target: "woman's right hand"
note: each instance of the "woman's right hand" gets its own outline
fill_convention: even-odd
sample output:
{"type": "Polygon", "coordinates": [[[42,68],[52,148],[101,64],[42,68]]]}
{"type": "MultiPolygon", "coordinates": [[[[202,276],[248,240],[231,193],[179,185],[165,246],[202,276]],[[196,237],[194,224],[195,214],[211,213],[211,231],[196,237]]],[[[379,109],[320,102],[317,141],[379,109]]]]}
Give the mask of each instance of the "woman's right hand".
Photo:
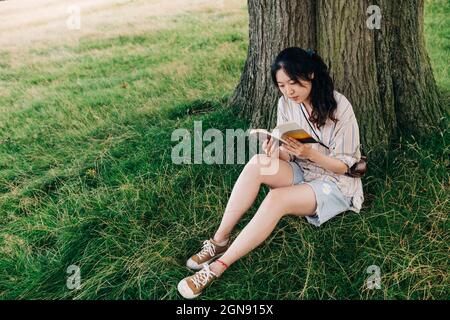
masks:
{"type": "Polygon", "coordinates": [[[274,139],[271,139],[270,136],[263,142],[262,147],[262,148],[266,155],[267,155],[270,157],[276,149],[276,143],[273,143],[274,139]]]}
{"type": "MultiPolygon", "coordinates": [[[[267,139],[263,142],[262,147],[264,153],[270,157],[275,152],[277,147],[276,144],[277,143],[273,144],[273,139],[267,139]]],[[[290,155],[288,151],[282,146],[278,148],[278,157],[283,160],[288,161],[290,161],[290,155]]]]}

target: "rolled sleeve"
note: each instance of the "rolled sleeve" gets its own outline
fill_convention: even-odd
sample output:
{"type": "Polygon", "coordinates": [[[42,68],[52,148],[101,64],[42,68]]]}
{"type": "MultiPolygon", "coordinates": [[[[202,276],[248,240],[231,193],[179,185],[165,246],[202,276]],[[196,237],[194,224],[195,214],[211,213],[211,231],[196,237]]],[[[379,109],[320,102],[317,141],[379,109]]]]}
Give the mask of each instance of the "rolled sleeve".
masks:
{"type": "Polygon", "coordinates": [[[330,157],[335,158],[342,161],[350,168],[357,162],[360,160],[360,146],[359,129],[356,118],[350,105],[349,107],[345,112],[343,117],[338,122],[336,126],[335,134],[330,145],[330,157]]]}

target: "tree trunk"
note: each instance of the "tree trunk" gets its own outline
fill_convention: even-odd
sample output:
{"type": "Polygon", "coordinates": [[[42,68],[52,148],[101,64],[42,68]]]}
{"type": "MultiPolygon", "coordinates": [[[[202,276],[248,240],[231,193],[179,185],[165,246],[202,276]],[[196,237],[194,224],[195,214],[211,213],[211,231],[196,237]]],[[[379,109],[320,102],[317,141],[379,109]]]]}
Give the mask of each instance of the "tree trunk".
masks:
{"type": "Polygon", "coordinates": [[[294,45],[305,47],[312,46],[315,33],[315,22],[314,7],[311,1],[284,1],[262,0],[248,0],[249,15],[249,44],[248,55],[240,82],[233,96],[230,100],[230,105],[240,108],[239,112],[241,116],[250,118],[253,125],[268,128],[276,122],[276,110],[275,106],[277,99],[278,93],[275,89],[270,76],[270,66],[278,53],[286,47],[294,45]]]}
{"type": "Polygon", "coordinates": [[[345,95],[352,104],[359,123],[362,144],[369,149],[375,146],[386,146],[390,140],[397,137],[399,133],[420,135],[429,133],[437,124],[444,114],[425,47],[423,32],[423,17],[424,5],[423,0],[360,0],[356,1],[336,0],[249,0],[249,47],[247,61],[239,84],[229,102],[231,106],[238,107],[240,115],[251,120],[251,126],[270,128],[274,126],[276,119],[276,103],[279,95],[270,78],[270,64],[279,52],[286,47],[294,46],[315,48],[330,67],[336,90],[345,95]],[[373,13],[366,13],[371,5],[379,6],[382,15],[380,29],[370,29],[366,23],[373,13]]]}

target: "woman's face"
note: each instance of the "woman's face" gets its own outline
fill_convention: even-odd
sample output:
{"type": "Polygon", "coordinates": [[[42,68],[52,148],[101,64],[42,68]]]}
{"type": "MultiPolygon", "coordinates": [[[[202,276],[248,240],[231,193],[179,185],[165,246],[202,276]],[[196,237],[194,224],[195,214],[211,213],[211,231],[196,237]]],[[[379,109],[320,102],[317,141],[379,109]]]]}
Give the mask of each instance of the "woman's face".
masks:
{"type": "Polygon", "coordinates": [[[283,69],[279,69],[276,74],[276,77],[279,89],[280,89],[284,96],[300,104],[308,100],[311,92],[312,85],[311,81],[299,80],[299,83],[293,80],[287,75],[283,69]]]}

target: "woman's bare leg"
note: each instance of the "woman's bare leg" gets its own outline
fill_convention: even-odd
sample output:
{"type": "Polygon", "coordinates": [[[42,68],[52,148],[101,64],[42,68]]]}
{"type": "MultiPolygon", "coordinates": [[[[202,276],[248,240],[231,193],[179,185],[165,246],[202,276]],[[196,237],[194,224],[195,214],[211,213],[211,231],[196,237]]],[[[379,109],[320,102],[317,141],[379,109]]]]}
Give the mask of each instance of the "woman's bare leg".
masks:
{"type": "MultiPolygon", "coordinates": [[[[270,191],[264,200],[253,218],[241,232],[229,248],[220,259],[229,266],[258,246],[267,238],[274,229],[279,220],[286,214],[291,214],[301,216],[313,215],[316,209],[316,200],[314,191],[309,185],[304,184],[294,186],[277,188],[270,191]]],[[[224,266],[215,261],[211,266],[211,270],[220,275],[224,270],[224,266]]]]}
{"type": "Polygon", "coordinates": [[[265,184],[272,188],[278,188],[292,185],[293,179],[293,175],[291,167],[286,161],[275,158],[271,158],[264,154],[257,154],[245,166],[235,184],[229,199],[220,225],[214,236],[214,241],[221,242],[226,240],[231,232],[242,216],[253,204],[259,192],[261,184],[265,184]]]}

